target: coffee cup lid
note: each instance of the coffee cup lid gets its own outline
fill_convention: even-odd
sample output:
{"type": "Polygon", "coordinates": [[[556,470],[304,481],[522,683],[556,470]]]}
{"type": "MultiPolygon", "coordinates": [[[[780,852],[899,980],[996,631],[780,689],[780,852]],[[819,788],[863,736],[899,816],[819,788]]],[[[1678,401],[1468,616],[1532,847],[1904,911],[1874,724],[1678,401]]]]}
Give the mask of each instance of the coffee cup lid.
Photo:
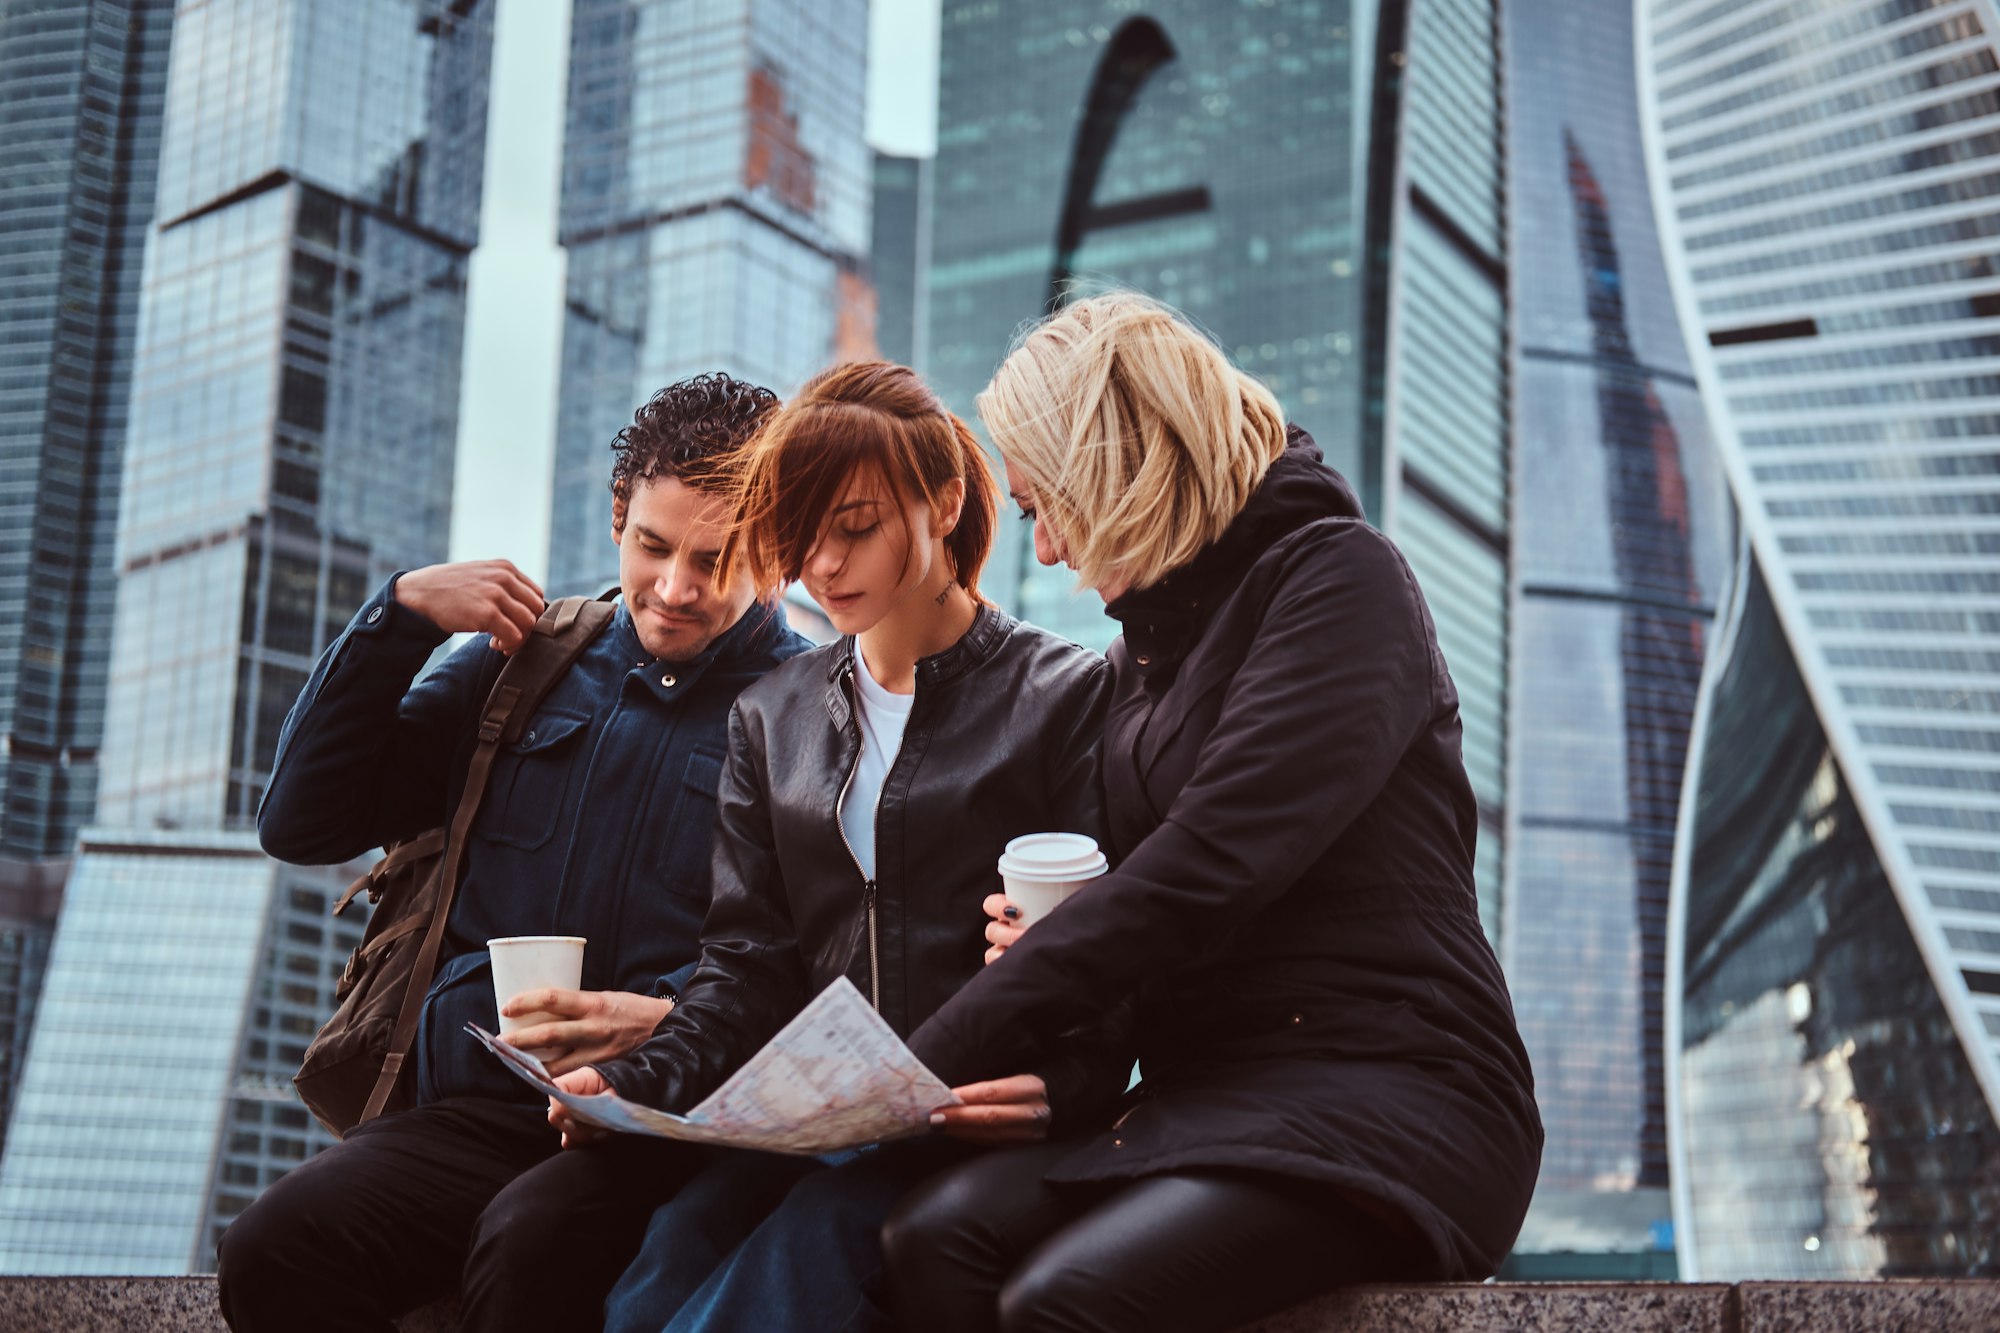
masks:
{"type": "Polygon", "coordinates": [[[1083,835],[1057,832],[1029,834],[1010,840],[998,865],[1002,873],[1024,877],[1065,879],[1088,878],[1104,873],[1107,863],[1095,840],[1083,835]]]}

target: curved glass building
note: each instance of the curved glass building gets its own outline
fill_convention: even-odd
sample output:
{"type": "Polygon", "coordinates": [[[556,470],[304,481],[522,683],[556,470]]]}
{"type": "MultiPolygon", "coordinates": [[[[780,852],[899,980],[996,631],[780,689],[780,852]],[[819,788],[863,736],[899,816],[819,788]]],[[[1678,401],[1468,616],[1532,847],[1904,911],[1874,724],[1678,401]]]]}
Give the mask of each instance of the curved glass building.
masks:
{"type": "Polygon", "coordinates": [[[1667,904],[1687,746],[1717,608],[1726,601],[1735,542],[1733,506],[1709,436],[1660,252],[1634,88],[1632,11],[1556,0],[1516,0],[1504,7],[1514,328],[1513,391],[1516,422],[1507,877],[1500,942],[1523,1038],[1533,1059],[1546,1139],[1538,1190],[1509,1275],[1576,1277],[1672,1277],[1663,1031],[1667,904]]]}
{"type": "Polygon", "coordinates": [[[1671,1148],[1683,1275],[1711,1279],[1987,1273],[2000,1252],[1997,1040],[2000,1036],[2000,563],[2000,266],[2000,18],[1990,0],[1815,0],[1725,5],[1703,0],[1638,0],[1641,93],[1656,208],[1691,358],[1746,529],[1745,572],[1700,706],[1670,922],[1668,1042],[1671,1148]]]}

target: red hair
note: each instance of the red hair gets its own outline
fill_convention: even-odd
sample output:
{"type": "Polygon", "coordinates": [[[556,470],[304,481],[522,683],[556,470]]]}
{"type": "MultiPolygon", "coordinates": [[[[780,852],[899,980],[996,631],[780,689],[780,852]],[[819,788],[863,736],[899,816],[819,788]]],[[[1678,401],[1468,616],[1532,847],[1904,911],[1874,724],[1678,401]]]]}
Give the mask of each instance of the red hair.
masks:
{"type": "Polygon", "coordinates": [[[841,364],[814,377],[765,421],[757,436],[735,458],[737,512],[717,577],[726,580],[745,570],[761,596],[798,578],[851,479],[865,468],[875,471],[903,510],[915,497],[937,511],[952,480],[963,480],[966,494],[956,527],[943,539],[950,572],[959,584],[977,598],[977,579],[989,553],[997,521],[997,485],[989,462],[965,423],[949,411],[913,370],[891,362],[869,361],[841,364]]]}

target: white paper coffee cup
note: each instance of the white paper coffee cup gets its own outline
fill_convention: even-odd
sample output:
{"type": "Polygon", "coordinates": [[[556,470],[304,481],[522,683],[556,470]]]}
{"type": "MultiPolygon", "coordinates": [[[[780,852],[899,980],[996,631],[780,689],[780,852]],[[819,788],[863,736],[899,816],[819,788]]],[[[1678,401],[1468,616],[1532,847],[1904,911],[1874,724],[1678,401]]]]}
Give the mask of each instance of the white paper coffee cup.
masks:
{"type": "MultiPolygon", "coordinates": [[[[544,988],[579,989],[586,940],[582,937],[544,936],[494,938],[487,941],[497,1005],[502,1010],[510,999],[526,991],[544,988]]],[[[545,1012],[534,1012],[510,1017],[502,1013],[499,1019],[501,1036],[540,1023],[560,1021],[561,1015],[545,1012]]]]}
{"type": "Polygon", "coordinates": [[[1010,840],[998,864],[1006,896],[1021,910],[1018,926],[1025,927],[1049,914],[1072,893],[1107,871],[1107,860],[1092,838],[1072,833],[1036,833],[1010,840]]]}

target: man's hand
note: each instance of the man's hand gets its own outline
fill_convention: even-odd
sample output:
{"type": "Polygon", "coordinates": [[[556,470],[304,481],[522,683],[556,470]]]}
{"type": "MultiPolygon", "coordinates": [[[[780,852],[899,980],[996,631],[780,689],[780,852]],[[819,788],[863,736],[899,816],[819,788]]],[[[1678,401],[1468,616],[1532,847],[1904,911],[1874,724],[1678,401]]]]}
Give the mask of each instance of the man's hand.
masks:
{"type": "Polygon", "coordinates": [[[1049,1132],[1051,1114],[1045,1082],[1035,1074],[1018,1076],[971,1084],[954,1089],[965,1105],[943,1107],[933,1112],[929,1120],[936,1131],[971,1142],[995,1144],[1041,1141],[1049,1132]]]}
{"type": "Polygon", "coordinates": [[[511,656],[525,641],[547,603],[541,588],[505,559],[435,565],[403,573],[395,583],[394,600],[426,617],[446,632],[485,632],[494,648],[511,656]]]}
{"type": "MultiPolygon", "coordinates": [[[[563,1149],[581,1147],[599,1138],[608,1137],[609,1132],[577,1120],[561,1102],[552,1097],[549,1101],[548,1122],[561,1132],[563,1149]]],[[[597,1070],[585,1067],[558,1077],[555,1081],[565,1092],[585,1096],[594,1096],[611,1092],[610,1086],[597,1070]]]]}
{"type": "Polygon", "coordinates": [[[673,1007],[673,1000],[633,993],[542,988],[519,993],[505,1004],[501,1014],[511,1017],[533,1014],[553,1014],[557,1019],[521,1028],[503,1038],[512,1046],[538,1055],[551,1075],[557,1078],[590,1064],[618,1058],[643,1043],[673,1007]]]}
{"type": "Polygon", "coordinates": [[[985,936],[991,945],[984,955],[984,962],[990,965],[998,960],[1010,946],[1019,941],[1027,926],[1019,924],[1019,911],[1015,904],[1003,894],[991,894],[984,899],[982,907],[991,920],[985,931],[985,936]]]}

